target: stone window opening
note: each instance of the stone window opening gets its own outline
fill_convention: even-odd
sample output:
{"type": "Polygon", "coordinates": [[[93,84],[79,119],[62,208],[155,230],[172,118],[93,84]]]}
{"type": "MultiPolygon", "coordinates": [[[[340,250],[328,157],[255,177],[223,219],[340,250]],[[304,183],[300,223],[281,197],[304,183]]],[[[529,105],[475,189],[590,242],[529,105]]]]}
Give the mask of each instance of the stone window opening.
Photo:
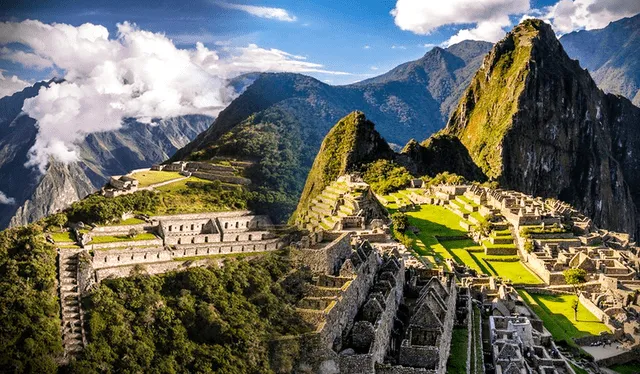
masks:
{"type": "Polygon", "coordinates": [[[252,240],[252,236],[253,235],[249,234],[248,239],[250,242],[252,240]]]}
{"type": "Polygon", "coordinates": [[[181,244],[181,238],[178,238],[177,244],[181,244]]]}
{"type": "Polygon", "coordinates": [[[194,224],[191,225],[191,229],[193,232],[194,228],[194,224]]]}
{"type": "Polygon", "coordinates": [[[119,254],[117,257],[117,261],[120,261],[120,257],[119,254]]]}
{"type": "Polygon", "coordinates": [[[182,233],[183,229],[183,225],[180,225],[180,230],[182,233]]]}
{"type": "Polygon", "coordinates": [[[170,224],[168,227],[168,231],[171,232],[172,231],[172,227],[170,224]]]}
{"type": "Polygon", "coordinates": [[[191,243],[194,244],[195,242],[195,237],[192,237],[191,239],[191,243]]]}
{"type": "Polygon", "coordinates": [[[107,262],[107,258],[105,255],[104,262],[106,263],[107,262]]]}
{"type": "Polygon", "coordinates": [[[206,235],[204,239],[205,243],[208,243],[209,241],[209,237],[207,236],[206,235]]]}
{"type": "Polygon", "coordinates": [[[157,256],[158,260],[160,257],[160,253],[158,253],[157,256]]]}
{"type": "Polygon", "coordinates": [[[225,229],[229,228],[228,227],[228,222],[225,222],[225,229]]]}
{"type": "Polygon", "coordinates": [[[236,222],[235,227],[238,228],[239,226],[239,222],[236,222]]]}
{"type": "Polygon", "coordinates": [[[239,235],[236,235],[235,240],[235,241],[239,241],[239,235]]]}

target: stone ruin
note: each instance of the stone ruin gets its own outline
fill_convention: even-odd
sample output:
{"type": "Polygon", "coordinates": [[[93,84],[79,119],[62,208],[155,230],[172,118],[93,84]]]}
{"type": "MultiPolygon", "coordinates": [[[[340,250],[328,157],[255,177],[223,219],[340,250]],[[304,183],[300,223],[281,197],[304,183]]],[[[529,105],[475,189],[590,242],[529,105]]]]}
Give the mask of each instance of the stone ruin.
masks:
{"type": "Polygon", "coordinates": [[[432,270],[412,268],[406,269],[403,257],[397,256],[397,250],[382,249],[350,232],[323,232],[313,233],[298,244],[301,260],[316,274],[310,294],[299,302],[298,309],[305,319],[317,328],[311,337],[306,337],[306,346],[311,347],[302,359],[299,368],[300,372],[368,373],[445,373],[456,309],[457,289],[453,278],[432,270]]]}
{"type": "Polygon", "coordinates": [[[356,175],[343,175],[329,185],[317,196],[312,199],[307,210],[299,215],[296,223],[300,228],[312,231],[316,231],[321,229],[329,231],[364,230],[368,228],[372,220],[386,219],[387,213],[383,206],[378,202],[369,186],[356,175]]]}

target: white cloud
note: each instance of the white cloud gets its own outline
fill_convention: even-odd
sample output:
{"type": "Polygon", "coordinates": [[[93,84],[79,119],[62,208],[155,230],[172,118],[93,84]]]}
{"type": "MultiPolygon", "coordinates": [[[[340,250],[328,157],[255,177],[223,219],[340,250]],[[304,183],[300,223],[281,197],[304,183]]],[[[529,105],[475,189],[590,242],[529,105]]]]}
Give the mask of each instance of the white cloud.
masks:
{"type": "Polygon", "coordinates": [[[237,4],[220,1],[215,1],[214,4],[224,8],[231,9],[240,10],[255,16],[262,18],[280,20],[278,21],[292,22],[296,21],[296,17],[288,13],[288,11],[282,8],[237,4]]]}
{"type": "Polygon", "coordinates": [[[43,170],[52,156],[64,162],[71,162],[78,159],[75,145],[88,134],[119,129],[123,118],[131,117],[143,122],[150,122],[154,119],[190,114],[206,114],[215,115],[231,101],[233,92],[225,86],[225,80],[243,73],[257,71],[271,71],[310,72],[330,74],[348,74],[324,69],[322,65],[308,61],[303,57],[275,49],[263,49],[254,44],[243,47],[222,47],[221,51],[210,50],[200,43],[190,50],[177,48],[170,39],[163,35],[142,30],[129,23],[118,24],[116,38],[109,38],[109,31],[101,25],[85,24],[77,27],[64,24],[45,24],[38,21],[27,20],[22,22],[0,22],[0,46],[18,42],[30,49],[29,53],[39,56],[64,73],[64,82],[51,84],[48,88],[41,88],[36,97],[26,100],[23,109],[28,115],[37,120],[38,132],[27,166],[36,166],[43,170]]]}
{"type": "Polygon", "coordinates": [[[235,76],[248,71],[255,72],[288,72],[311,73],[320,73],[334,75],[350,75],[350,73],[323,69],[323,65],[306,61],[306,57],[291,54],[278,49],[265,49],[260,47],[255,44],[250,44],[246,47],[241,47],[224,50],[228,55],[221,59],[219,52],[207,49],[202,43],[198,43],[193,57],[194,62],[210,73],[218,76],[227,77],[235,76]]]}
{"type": "Polygon", "coordinates": [[[5,77],[2,70],[0,70],[0,98],[14,94],[16,92],[20,91],[26,87],[31,85],[30,83],[20,79],[15,75],[9,77],[5,77]]]}
{"type": "Polygon", "coordinates": [[[53,65],[50,61],[36,54],[19,50],[14,50],[4,47],[0,49],[0,59],[2,59],[18,63],[26,67],[31,68],[39,69],[39,70],[52,67],[53,65]]]}
{"type": "Polygon", "coordinates": [[[372,47],[369,45],[365,45],[364,44],[363,49],[369,49],[372,47]]]}
{"type": "Polygon", "coordinates": [[[370,69],[374,71],[376,71],[380,69],[376,66],[371,66],[370,69]]]}
{"type": "Polygon", "coordinates": [[[640,13],[640,1],[636,0],[561,0],[554,5],[542,9],[543,18],[551,23],[557,33],[566,33],[581,29],[597,29],[605,27],[611,22],[624,17],[628,17],[640,13]]]}
{"type": "Polygon", "coordinates": [[[406,50],[406,46],[400,45],[393,45],[392,44],[391,49],[397,49],[406,50]]]}
{"type": "Polygon", "coordinates": [[[7,196],[1,190],[0,193],[0,204],[11,205],[15,204],[15,199],[7,196]]]}
{"type": "Polygon", "coordinates": [[[530,9],[530,0],[460,0],[438,1],[408,0],[397,0],[395,8],[391,12],[396,25],[402,29],[421,35],[427,35],[439,28],[446,25],[474,25],[474,27],[463,29],[443,44],[449,45],[462,40],[471,38],[477,40],[484,40],[494,42],[500,39],[505,33],[504,27],[512,26],[508,16],[523,14],[530,9]]]}

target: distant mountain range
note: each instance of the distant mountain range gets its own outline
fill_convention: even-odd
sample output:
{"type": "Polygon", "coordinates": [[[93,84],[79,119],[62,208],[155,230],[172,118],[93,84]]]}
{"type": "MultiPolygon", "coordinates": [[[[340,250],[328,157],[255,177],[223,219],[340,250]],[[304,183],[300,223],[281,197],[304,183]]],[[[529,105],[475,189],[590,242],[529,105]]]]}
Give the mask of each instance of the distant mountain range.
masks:
{"type": "Polygon", "coordinates": [[[48,83],[40,82],[17,93],[0,99],[0,190],[16,202],[12,204],[0,204],[0,229],[13,225],[26,224],[65,207],[103,186],[110,175],[124,174],[133,169],[146,167],[167,159],[178,149],[185,145],[198,134],[206,129],[214,118],[206,116],[184,116],[161,121],[157,125],[151,126],[131,120],[126,121],[119,131],[90,134],[78,147],[81,162],[66,165],[52,160],[43,176],[38,170],[24,166],[28,159],[28,151],[33,146],[37,132],[36,122],[21,111],[25,99],[36,96],[39,89],[48,83]]]}
{"type": "MultiPolygon", "coordinates": [[[[395,151],[404,150],[398,157],[412,160],[404,163],[416,174],[432,173],[457,167],[468,175],[476,175],[476,169],[467,167],[469,155],[459,155],[465,139],[443,134],[431,138],[421,145],[412,138],[424,139],[444,128],[450,115],[457,107],[479,102],[475,90],[465,91],[492,45],[485,42],[465,41],[444,49],[435,47],[418,60],[405,63],[382,75],[346,86],[331,86],[305,75],[282,73],[246,74],[228,82],[240,94],[214,121],[210,117],[192,116],[167,120],[152,128],[129,120],[118,132],[92,134],[79,146],[82,163],[67,165],[52,162],[44,176],[23,167],[37,131],[34,121],[20,112],[24,98],[36,96],[40,83],[12,96],[0,99],[0,190],[16,200],[16,205],[0,205],[0,227],[28,222],[63,207],[100,187],[110,175],[119,174],[165,160],[178,150],[171,159],[205,159],[217,156],[251,159],[256,165],[248,171],[255,183],[253,188],[269,190],[277,195],[271,203],[282,207],[281,220],[293,211],[302,190],[306,176],[323,139],[333,125],[346,115],[356,110],[362,111],[395,151]]],[[[639,104],[640,70],[639,15],[612,23],[604,29],[570,33],[560,39],[570,57],[579,59],[583,68],[587,68],[598,85],[605,91],[620,94],[639,104]]],[[[595,216],[597,202],[570,201],[595,216]]],[[[502,97],[491,111],[492,117],[508,103],[515,105],[511,99],[502,97]]],[[[553,80],[575,74],[586,80],[577,70],[569,75],[558,74],[553,80]]],[[[473,150],[469,150],[480,166],[484,163],[473,150]]],[[[552,191],[562,198],[570,192],[552,191]]],[[[484,169],[492,177],[493,168],[484,169]]],[[[635,225],[629,221],[621,226],[635,225]]],[[[497,179],[503,174],[496,172],[497,179]]]]}
{"type": "Polygon", "coordinates": [[[582,67],[588,69],[598,86],[606,92],[623,95],[633,102],[636,106],[640,106],[640,14],[633,17],[626,18],[610,23],[606,28],[595,30],[584,30],[570,33],[563,36],[560,41],[570,57],[579,60],[582,67]]]}

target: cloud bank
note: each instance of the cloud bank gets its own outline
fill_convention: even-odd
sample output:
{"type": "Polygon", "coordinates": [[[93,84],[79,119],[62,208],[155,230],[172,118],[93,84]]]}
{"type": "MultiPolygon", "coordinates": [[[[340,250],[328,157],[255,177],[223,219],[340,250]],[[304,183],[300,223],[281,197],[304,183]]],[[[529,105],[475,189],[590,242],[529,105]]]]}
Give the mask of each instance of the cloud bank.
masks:
{"type": "Polygon", "coordinates": [[[581,29],[596,29],[605,27],[610,22],[640,13],[640,0],[561,0],[553,5],[539,9],[531,9],[529,0],[457,0],[443,1],[397,0],[395,8],[391,12],[396,25],[401,29],[421,35],[428,35],[444,26],[464,26],[457,33],[441,44],[447,46],[468,39],[495,42],[502,38],[508,29],[513,26],[512,19],[537,17],[551,23],[557,33],[562,34],[581,29]]]}
{"type": "Polygon", "coordinates": [[[274,19],[279,21],[292,22],[296,21],[296,17],[289,14],[287,10],[280,8],[261,6],[246,5],[240,4],[231,3],[220,1],[216,1],[215,4],[221,7],[228,9],[240,10],[255,16],[262,18],[270,19],[274,19]]]}
{"type": "Polygon", "coordinates": [[[401,29],[421,35],[427,35],[439,28],[446,25],[475,25],[475,27],[462,29],[443,44],[448,45],[467,39],[484,40],[494,42],[504,36],[504,28],[511,25],[509,16],[515,14],[523,14],[530,10],[529,0],[460,0],[438,1],[406,0],[398,0],[395,7],[391,12],[396,25],[401,29]]]}
{"type": "Polygon", "coordinates": [[[15,75],[9,77],[5,77],[2,70],[0,70],[0,98],[6,96],[11,95],[16,92],[20,91],[26,87],[31,85],[30,83],[20,79],[15,75]]]}
{"type": "MultiPolygon", "coordinates": [[[[107,29],[102,25],[86,24],[77,27],[65,24],[45,24],[38,21],[29,21],[0,23],[0,57],[35,68],[53,67],[64,72],[64,81],[41,88],[37,96],[25,101],[23,111],[36,120],[39,131],[29,155],[27,166],[35,166],[44,171],[51,156],[63,162],[72,162],[78,160],[75,144],[83,140],[87,134],[119,129],[124,118],[132,118],[149,123],[155,119],[190,114],[204,114],[215,115],[233,99],[234,92],[226,86],[226,79],[248,72],[265,71],[316,72],[331,74],[347,74],[325,70],[322,65],[306,61],[304,57],[291,54],[275,49],[264,49],[252,44],[246,47],[235,48],[226,46],[220,51],[210,50],[199,42],[194,49],[178,49],[166,35],[142,30],[127,22],[117,25],[117,34],[111,39],[107,29]],[[29,48],[23,55],[10,49],[11,43],[19,43],[29,48]]],[[[14,84],[18,86],[26,84],[13,76],[14,84]]],[[[2,77],[4,89],[7,78],[2,77]]]]}
{"type": "Polygon", "coordinates": [[[543,18],[551,23],[556,31],[560,33],[566,33],[577,30],[584,29],[588,30],[606,27],[610,22],[640,13],[640,1],[636,0],[561,0],[552,6],[543,9],[543,18]]]}
{"type": "Polygon", "coordinates": [[[8,205],[12,205],[15,204],[15,199],[7,196],[1,190],[0,192],[0,204],[8,205]]]}

